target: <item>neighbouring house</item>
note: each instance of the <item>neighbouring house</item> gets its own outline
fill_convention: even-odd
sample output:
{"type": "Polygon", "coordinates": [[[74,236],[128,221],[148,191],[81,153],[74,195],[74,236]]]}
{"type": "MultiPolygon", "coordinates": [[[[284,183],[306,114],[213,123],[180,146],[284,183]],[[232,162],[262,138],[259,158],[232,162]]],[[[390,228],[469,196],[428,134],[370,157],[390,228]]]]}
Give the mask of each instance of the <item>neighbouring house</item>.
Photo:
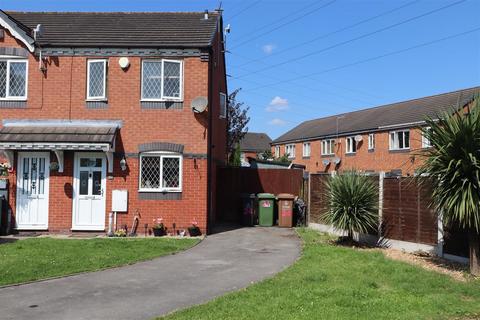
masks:
{"type": "Polygon", "coordinates": [[[204,233],[215,220],[216,168],[226,163],[226,99],[227,95],[222,17],[220,12],[145,12],[141,13],[53,12],[0,12],[0,115],[2,122],[0,133],[0,148],[9,164],[9,206],[12,213],[12,227],[19,231],[28,230],[55,232],[88,231],[105,232],[109,225],[109,212],[117,211],[116,226],[131,226],[135,216],[139,216],[139,233],[151,228],[154,219],[161,217],[170,231],[187,228],[194,220],[204,233]]]}
{"type": "Polygon", "coordinates": [[[315,173],[338,171],[349,169],[355,169],[367,172],[389,172],[396,175],[413,175],[422,161],[418,154],[424,149],[430,147],[429,142],[422,135],[420,128],[425,125],[426,116],[434,118],[443,112],[462,109],[470,103],[476,93],[480,92],[480,87],[466,89],[362,110],[306,121],[272,141],[272,152],[277,157],[287,154],[289,158],[296,163],[305,165],[308,172],[315,173]]]}
{"type": "Polygon", "coordinates": [[[241,159],[242,163],[248,163],[248,158],[256,158],[262,153],[266,151],[271,149],[271,145],[272,139],[265,133],[247,132],[241,140],[240,143],[241,159]]]}

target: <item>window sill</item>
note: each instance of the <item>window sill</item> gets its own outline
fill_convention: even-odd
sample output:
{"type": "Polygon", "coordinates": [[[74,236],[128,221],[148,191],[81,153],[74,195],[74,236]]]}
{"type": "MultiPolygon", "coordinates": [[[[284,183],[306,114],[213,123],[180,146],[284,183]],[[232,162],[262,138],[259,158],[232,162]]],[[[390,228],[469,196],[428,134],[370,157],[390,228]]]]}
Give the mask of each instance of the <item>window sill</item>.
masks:
{"type": "Polygon", "coordinates": [[[302,159],[310,159],[310,156],[303,156],[302,159]]]}
{"type": "Polygon", "coordinates": [[[184,102],[184,100],[182,99],[140,99],[140,102],[184,102]]]}
{"type": "Polygon", "coordinates": [[[27,100],[27,98],[0,98],[0,101],[6,101],[21,102],[26,102],[27,100]]]}
{"type": "Polygon", "coordinates": [[[408,149],[391,149],[390,148],[389,153],[406,153],[410,152],[410,148],[406,148],[408,149]]]}
{"type": "Polygon", "coordinates": [[[90,98],[92,99],[87,99],[84,101],[89,102],[108,102],[108,99],[106,98],[100,98],[96,99],[90,98]]]}
{"type": "Polygon", "coordinates": [[[368,149],[369,154],[370,153],[372,153],[376,150],[374,149],[368,149]]]}
{"type": "Polygon", "coordinates": [[[173,190],[157,189],[151,190],[153,189],[139,189],[138,192],[141,193],[182,193],[182,190],[173,190]]]}
{"type": "Polygon", "coordinates": [[[345,156],[355,156],[356,154],[356,152],[349,152],[351,153],[346,153],[345,156]]]}
{"type": "Polygon", "coordinates": [[[336,155],[334,154],[322,154],[321,157],[324,158],[328,158],[333,157],[336,155]]]}

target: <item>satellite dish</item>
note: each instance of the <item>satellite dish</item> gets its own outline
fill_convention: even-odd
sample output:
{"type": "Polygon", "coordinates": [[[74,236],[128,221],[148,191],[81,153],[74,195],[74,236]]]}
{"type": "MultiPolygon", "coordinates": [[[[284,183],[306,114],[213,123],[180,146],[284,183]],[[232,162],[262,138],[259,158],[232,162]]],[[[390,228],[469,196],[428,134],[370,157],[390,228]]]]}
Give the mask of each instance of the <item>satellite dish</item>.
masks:
{"type": "Polygon", "coordinates": [[[333,161],[337,166],[341,161],[341,159],[339,158],[334,158],[333,161]]]}
{"type": "Polygon", "coordinates": [[[322,163],[324,166],[328,166],[330,164],[330,160],[328,159],[324,159],[323,161],[322,159],[322,163]]]}
{"type": "Polygon", "coordinates": [[[208,105],[208,99],[205,97],[198,97],[194,99],[193,99],[191,103],[191,107],[194,113],[201,113],[205,111],[208,105]]]}
{"type": "Polygon", "coordinates": [[[363,139],[362,135],[356,135],[354,138],[356,142],[359,142],[363,140],[363,139]]]}
{"type": "Polygon", "coordinates": [[[129,67],[130,63],[128,58],[126,57],[121,57],[119,60],[119,64],[122,69],[125,69],[129,67]]]}

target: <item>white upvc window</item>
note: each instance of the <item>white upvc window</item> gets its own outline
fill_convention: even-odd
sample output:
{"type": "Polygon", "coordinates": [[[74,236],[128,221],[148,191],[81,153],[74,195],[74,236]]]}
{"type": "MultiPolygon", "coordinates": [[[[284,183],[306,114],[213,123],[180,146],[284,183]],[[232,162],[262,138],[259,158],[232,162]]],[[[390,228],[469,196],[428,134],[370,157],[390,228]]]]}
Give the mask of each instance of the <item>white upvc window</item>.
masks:
{"type": "Polygon", "coordinates": [[[321,153],[323,155],[334,155],[335,140],[333,139],[329,139],[325,140],[322,140],[322,144],[321,153]]]}
{"type": "Polygon", "coordinates": [[[305,142],[304,144],[303,142],[303,157],[310,157],[311,153],[311,144],[309,142],[305,142]]]}
{"type": "Polygon", "coordinates": [[[375,148],[375,135],[376,134],[372,133],[368,135],[368,150],[374,150],[375,148]]]}
{"type": "Polygon", "coordinates": [[[351,136],[353,137],[348,137],[344,140],[346,140],[346,152],[347,154],[351,154],[356,153],[357,147],[355,139],[355,137],[351,136]]]}
{"type": "Polygon", "coordinates": [[[139,192],[182,192],[182,167],[183,157],[180,155],[175,153],[157,152],[145,152],[140,155],[139,192]]]}
{"type": "Polygon", "coordinates": [[[288,158],[295,158],[295,144],[289,144],[285,146],[285,154],[286,154],[288,158]]]}
{"type": "Polygon", "coordinates": [[[0,100],[27,100],[28,78],[28,61],[20,59],[6,59],[0,58],[0,100]]]}
{"type": "Polygon", "coordinates": [[[400,130],[398,131],[391,131],[389,135],[389,146],[390,150],[408,150],[410,147],[410,134],[409,130],[400,130]]]}
{"type": "Polygon", "coordinates": [[[275,158],[279,158],[280,156],[280,146],[276,145],[278,146],[275,146],[275,158]]]}
{"type": "Polygon", "coordinates": [[[144,101],[181,101],[183,98],[183,66],[182,61],[176,60],[157,59],[153,60],[142,60],[141,92],[141,99],[144,101]]]}
{"type": "Polygon", "coordinates": [[[87,61],[87,100],[105,100],[106,98],[107,67],[107,59],[92,59],[87,61]]]}
{"type": "Polygon", "coordinates": [[[221,92],[220,95],[220,104],[219,102],[220,111],[219,109],[220,114],[220,118],[226,118],[227,116],[227,96],[226,94],[221,92]]]}
{"type": "MultiPolygon", "coordinates": [[[[431,141],[427,138],[423,132],[422,133],[422,148],[428,148],[432,147],[431,141]]],[[[424,130],[431,131],[431,129],[430,127],[426,127],[425,129],[424,127],[424,130]]]]}

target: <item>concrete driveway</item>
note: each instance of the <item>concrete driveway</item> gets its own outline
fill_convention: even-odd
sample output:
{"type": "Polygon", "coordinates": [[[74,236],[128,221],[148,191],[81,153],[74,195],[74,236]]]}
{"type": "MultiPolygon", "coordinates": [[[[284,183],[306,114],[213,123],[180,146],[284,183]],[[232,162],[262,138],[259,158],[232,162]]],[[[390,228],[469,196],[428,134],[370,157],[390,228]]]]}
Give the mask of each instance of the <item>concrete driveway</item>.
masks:
{"type": "Polygon", "coordinates": [[[124,267],[97,272],[0,289],[0,319],[70,319],[149,319],[189,306],[203,303],[227,292],[248,286],[252,283],[273,275],[293,263],[300,254],[301,244],[293,230],[274,228],[242,228],[209,236],[201,243],[195,247],[182,253],[124,267]]]}

